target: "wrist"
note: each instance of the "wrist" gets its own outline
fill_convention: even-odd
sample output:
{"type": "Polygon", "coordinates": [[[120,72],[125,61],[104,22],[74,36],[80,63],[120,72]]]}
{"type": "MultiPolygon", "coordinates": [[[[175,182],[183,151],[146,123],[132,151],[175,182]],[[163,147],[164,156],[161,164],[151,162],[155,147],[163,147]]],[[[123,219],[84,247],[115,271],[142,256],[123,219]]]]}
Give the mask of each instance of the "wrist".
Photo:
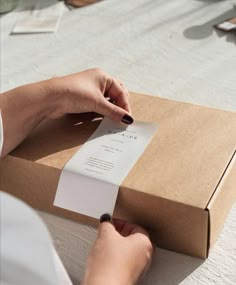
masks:
{"type": "Polygon", "coordinates": [[[129,276],[129,273],[125,272],[119,272],[119,274],[110,271],[111,272],[103,271],[97,272],[93,272],[89,270],[86,270],[83,280],[81,284],[82,285],[102,285],[106,284],[113,285],[133,285],[136,283],[135,282],[131,276],[129,276]]]}
{"type": "Polygon", "coordinates": [[[82,281],[81,285],[102,285],[106,284],[113,285],[134,285],[134,283],[121,282],[118,280],[114,280],[114,276],[113,278],[106,277],[108,276],[103,276],[99,278],[98,276],[97,276],[93,278],[86,278],[82,281]]]}
{"type": "Polygon", "coordinates": [[[46,80],[40,82],[24,85],[11,90],[5,92],[1,94],[1,110],[4,128],[4,142],[2,154],[3,155],[7,154],[26,138],[32,130],[33,130],[45,119],[53,116],[57,112],[59,103],[52,83],[50,80],[46,80]]]}
{"type": "Polygon", "coordinates": [[[65,113],[63,105],[64,105],[64,96],[59,84],[60,82],[60,78],[53,78],[40,82],[41,85],[44,90],[43,92],[45,96],[44,100],[46,105],[45,111],[46,109],[46,113],[45,117],[48,118],[57,118],[61,116],[65,113]]]}

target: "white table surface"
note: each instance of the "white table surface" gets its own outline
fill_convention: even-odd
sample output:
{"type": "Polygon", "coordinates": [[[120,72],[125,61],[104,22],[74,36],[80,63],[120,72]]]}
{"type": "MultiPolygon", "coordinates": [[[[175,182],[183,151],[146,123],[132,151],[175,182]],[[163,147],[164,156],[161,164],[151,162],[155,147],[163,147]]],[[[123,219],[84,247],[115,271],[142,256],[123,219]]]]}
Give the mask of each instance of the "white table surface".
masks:
{"type": "MultiPolygon", "coordinates": [[[[185,0],[108,0],[83,8],[70,11],[65,10],[57,32],[51,34],[9,35],[20,13],[16,11],[1,16],[1,90],[4,91],[19,85],[44,79],[57,75],[67,74],[93,67],[100,67],[112,75],[121,79],[129,90],[227,110],[236,111],[236,35],[224,33],[213,29],[213,25],[236,14],[235,1],[185,0]]],[[[236,284],[236,204],[228,216],[223,229],[209,257],[206,261],[157,248],[152,267],[141,284],[236,284]]],[[[86,256],[96,236],[96,229],[68,220],[45,213],[40,213],[50,230],[59,254],[74,284],[79,284],[84,271],[86,256]]],[[[51,0],[50,5],[55,1],[51,0]]]]}

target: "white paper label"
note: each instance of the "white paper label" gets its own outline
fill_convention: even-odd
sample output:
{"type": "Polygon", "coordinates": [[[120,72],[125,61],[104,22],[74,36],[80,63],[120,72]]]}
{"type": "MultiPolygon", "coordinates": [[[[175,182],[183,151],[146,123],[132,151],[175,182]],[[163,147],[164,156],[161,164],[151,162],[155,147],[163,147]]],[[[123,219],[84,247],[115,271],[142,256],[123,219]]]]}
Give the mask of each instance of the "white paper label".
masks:
{"type": "Polygon", "coordinates": [[[143,152],[149,143],[153,135],[157,129],[157,125],[148,123],[136,122],[131,125],[127,126],[123,124],[115,123],[105,117],[97,129],[89,139],[71,159],[66,165],[62,171],[54,203],[54,205],[73,211],[96,218],[99,218],[102,214],[107,213],[112,215],[117,197],[119,186],[122,182],[143,152]]]}
{"type": "Polygon", "coordinates": [[[228,31],[233,29],[236,28],[236,24],[229,22],[224,22],[222,23],[217,25],[217,27],[223,30],[228,31]]]}
{"type": "Polygon", "coordinates": [[[56,31],[57,27],[63,11],[64,7],[62,2],[58,3],[58,1],[54,0],[53,2],[48,0],[39,2],[34,5],[30,7],[26,7],[21,13],[20,17],[13,29],[12,34],[25,33],[35,33],[52,32],[56,31]]]}

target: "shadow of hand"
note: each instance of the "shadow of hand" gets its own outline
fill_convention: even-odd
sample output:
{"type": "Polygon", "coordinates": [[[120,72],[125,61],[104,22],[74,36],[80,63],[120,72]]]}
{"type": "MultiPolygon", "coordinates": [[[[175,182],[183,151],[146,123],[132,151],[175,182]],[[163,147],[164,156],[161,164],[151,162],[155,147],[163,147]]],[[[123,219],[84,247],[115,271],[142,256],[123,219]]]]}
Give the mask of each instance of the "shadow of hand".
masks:
{"type": "Polygon", "coordinates": [[[139,285],[150,285],[154,284],[152,280],[155,280],[155,284],[167,284],[176,285],[181,283],[185,279],[202,264],[204,260],[197,258],[173,252],[158,248],[155,253],[153,260],[152,265],[146,277],[139,285]]]}

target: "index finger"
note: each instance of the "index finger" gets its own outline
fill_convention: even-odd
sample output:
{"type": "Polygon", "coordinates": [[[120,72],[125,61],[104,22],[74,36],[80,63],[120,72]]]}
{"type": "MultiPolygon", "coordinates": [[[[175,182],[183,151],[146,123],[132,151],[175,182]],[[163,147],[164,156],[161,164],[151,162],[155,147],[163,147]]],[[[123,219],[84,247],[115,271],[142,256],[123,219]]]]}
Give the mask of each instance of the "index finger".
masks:
{"type": "Polygon", "coordinates": [[[129,100],[129,96],[128,92],[122,84],[117,80],[113,78],[108,78],[106,86],[105,93],[106,96],[111,98],[114,103],[118,106],[129,112],[131,115],[131,108],[129,100]]]}

